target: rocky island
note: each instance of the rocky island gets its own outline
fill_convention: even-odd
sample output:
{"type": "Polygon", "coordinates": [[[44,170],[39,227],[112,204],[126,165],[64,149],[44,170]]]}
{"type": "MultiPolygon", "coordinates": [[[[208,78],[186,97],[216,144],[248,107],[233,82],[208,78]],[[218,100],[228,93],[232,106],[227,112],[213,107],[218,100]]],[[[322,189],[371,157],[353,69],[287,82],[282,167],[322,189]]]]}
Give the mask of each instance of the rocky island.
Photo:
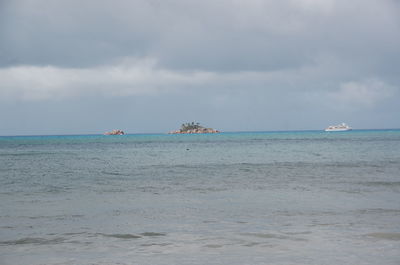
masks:
{"type": "Polygon", "coordinates": [[[114,130],[110,132],[105,132],[104,135],[123,135],[125,134],[124,131],[116,129],[117,130],[114,130]]]}
{"type": "Polygon", "coordinates": [[[181,129],[174,131],[168,132],[171,134],[191,134],[210,133],[219,133],[220,131],[210,128],[206,128],[202,126],[198,123],[191,122],[191,123],[182,124],[181,127],[181,129]]]}

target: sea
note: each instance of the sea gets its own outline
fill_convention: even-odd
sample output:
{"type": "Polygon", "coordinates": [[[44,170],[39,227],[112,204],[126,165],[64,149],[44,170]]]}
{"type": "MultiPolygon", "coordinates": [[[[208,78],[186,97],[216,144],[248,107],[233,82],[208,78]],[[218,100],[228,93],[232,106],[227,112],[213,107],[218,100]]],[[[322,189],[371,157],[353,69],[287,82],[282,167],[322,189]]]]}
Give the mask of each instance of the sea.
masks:
{"type": "Polygon", "coordinates": [[[117,136],[89,135],[45,136],[0,136],[0,265],[98,265],[132,265],[201,264],[244,265],[275,264],[279,265],[298,264],[316,265],[371,264],[400,265],[400,130],[355,130],[346,132],[301,131],[279,132],[250,132],[179,135],[157,134],[136,134],[117,136]]]}

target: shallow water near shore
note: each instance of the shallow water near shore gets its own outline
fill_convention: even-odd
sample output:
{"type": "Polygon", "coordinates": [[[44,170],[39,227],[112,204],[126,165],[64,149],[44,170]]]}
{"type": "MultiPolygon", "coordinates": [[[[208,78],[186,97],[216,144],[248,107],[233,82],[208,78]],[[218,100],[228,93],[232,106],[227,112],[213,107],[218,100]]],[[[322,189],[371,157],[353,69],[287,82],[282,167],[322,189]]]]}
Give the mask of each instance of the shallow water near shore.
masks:
{"type": "Polygon", "coordinates": [[[111,136],[93,135],[0,137],[0,265],[75,264],[313,264],[400,264],[400,130],[358,130],[349,132],[329,133],[316,131],[231,133],[188,135],[168,135],[158,134],[111,136]]]}

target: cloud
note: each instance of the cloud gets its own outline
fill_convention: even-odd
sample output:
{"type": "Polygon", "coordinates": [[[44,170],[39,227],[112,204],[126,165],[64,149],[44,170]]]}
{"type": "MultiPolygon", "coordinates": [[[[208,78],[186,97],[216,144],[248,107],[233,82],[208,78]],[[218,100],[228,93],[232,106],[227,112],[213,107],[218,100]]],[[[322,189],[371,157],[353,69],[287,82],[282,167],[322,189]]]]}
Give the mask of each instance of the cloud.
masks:
{"type": "Polygon", "coordinates": [[[18,66],[0,69],[0,95],[3,100],[9,99],[28,100],[48,100],[78,97],[87,95],[104,96],[117,96],[138,95],[158,93],[164,93],[168,91],[173,91],[176,87],[180,87],[190,86],[203,83],[213,78],[213,74],[205,72],[175,72],[156,68],[156,61],[153,59],[146,59],[136,60],[127,58],[118,64],[114,65],[90,68],[61,68],[53,66],[18,66]]]}
{"type": "Polygon", "coordinates": [[[368,80],[346,82],[341,84],[338,90],[329,94],[330,98],[333,100],[333,106],[337,106],[341,108],[345,107],[346,108],[362,107],[371,108],[375,106],[382,101],[389,98],[394,95],[395,88],[378,79],[366,79],[368,80]]]}
{"type": "Polygon", "coordinates": [[[294,6],[303,10],[303,11],[312,13],[317,14],[327,15],[331,14],[334,10],[335,4],[334,6],[335,2],[334,0],[321,0],[317,1],[313,0],[291,0],[290,3],[294,6]]]}
{"type": "Polygon", "coordinates": [[[302,68],[294,70],[268,71],[213,72],[209,71],[198,71],[190,70],[184,71],[162,68],[155,58],[135,58],[127,57],[112,65],[82,68],[69,68],[53,66],[34,66],[28,65],[0,68],[0,99],[5,100],[40,101],[48,101],[78,98],[87,96],[96,97],[117,97],[151,95],[159,95],[182,93],[186,92],[209,95],[218,98],[231,98],[232,95],[262,93],[266,96],[272,94],[293,89],[293,83],[301,83],[312,75],[318,74],[318,67],[310,68],[302,68]]]}

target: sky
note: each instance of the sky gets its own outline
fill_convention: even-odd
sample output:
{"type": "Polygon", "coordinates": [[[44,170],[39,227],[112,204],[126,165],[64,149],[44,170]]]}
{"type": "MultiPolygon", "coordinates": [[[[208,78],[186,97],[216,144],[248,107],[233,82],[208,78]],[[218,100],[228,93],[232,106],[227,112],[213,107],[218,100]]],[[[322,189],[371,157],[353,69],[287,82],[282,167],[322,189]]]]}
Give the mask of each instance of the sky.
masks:
{"type": "Polygon", "coordinates": [[[129,133],[167,132],[179,128],[181,123],[194,121],[222,131],[258,131],[323,129],[329,125],[345,122],[356,129],[379,128],[400,128],[400,0],[394,0],[170,0],[0,0],[0,135],[73,134],[95,134],[119,128],[129,133]]]}

